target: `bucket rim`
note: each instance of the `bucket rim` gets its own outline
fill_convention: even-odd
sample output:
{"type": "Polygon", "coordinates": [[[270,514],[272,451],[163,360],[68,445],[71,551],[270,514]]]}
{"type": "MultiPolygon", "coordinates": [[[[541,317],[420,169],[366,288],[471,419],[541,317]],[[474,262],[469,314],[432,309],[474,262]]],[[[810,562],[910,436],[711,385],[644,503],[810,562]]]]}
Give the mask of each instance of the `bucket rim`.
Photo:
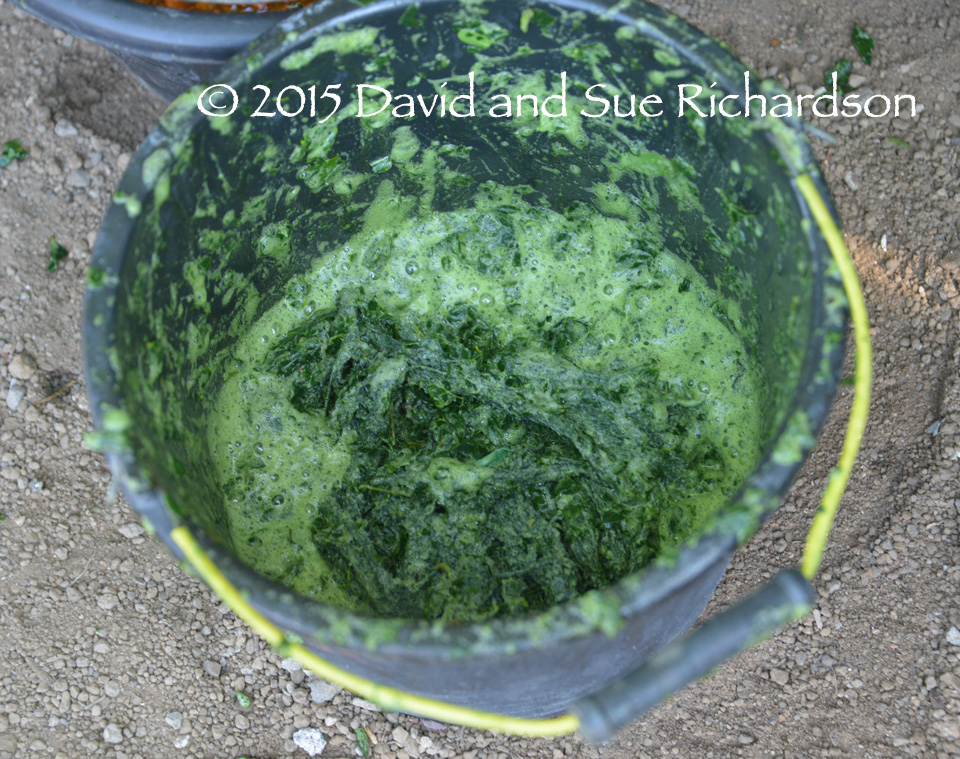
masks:
{"type": "MultiPolygon", "coordinates": [[[[144,524],[182,562],[185,556],[170,534],[183,525],[252,607],[317,650],[337,646],[428,657],[437,655],[510,654],[592,634],[615,633],[611,617],[634,617],[667,598],[718,561],[724,561],[773,514],[814,445],[831,405],[843,360],[848,309],[843,286],[826,243],[794,181],[792,197],[802,218],[813,272],[812,321],[800,377],[788,405],[792,414],[775,434],[742,487],[696,537],[613,584],[536,614],[468,623],[381,619],[346,611],[300,595],[254,572],[187,520],[174,513],[161,489],[144,473],[130,449],[106,452],[111,472],[144,524]]],[[[103,429],[106,413],[123,407],[117,372],[108,359],[114,327],[117,290],[125,252],[136,224],[122,206],[114,202],[105,214],[90,265],[106,273],[104,284],[86,289],[83,320],[84,372],[95,429],[103,429]]],[[[719,44],[681,19],[645,2],[617,3],[612,0],[552,0],[554,6],[588,12],[622,24],[632,24],[642,33],[670,46],[684,59],[717,76],[718,88],[734,95],[736,79],[749,69],[719,44]]],[[[261,53],[265,59],[286,55],[335,25],[355,22],[385,11],[409,7],[408,1],[387,0],[362,7],[344,0],[313,4],[284,20],[234,56],[217,75],[217,80],[235,85],[251,76],[248,59],[261,53]]],[[[153,190],[141,180],[145,160],[184,139],[205,118],[196,107],[197,87],[179,97],[136,152],[117,190],[147,206],[153,190]]],[[[762,130],[793,179],[808,173],[838,220],[800,120],[789,116],[762,130]]],[[[422,7],[448,0],[423,0],[422,7]]]]}
{"type": "Polygon", "coordinates": [[[14,4],[45,22],[75,36],[91,41],[112,51],[174,62],[184,60],[219,64],[238,49],[280,21],[298,12],[293,10],[262,13],[207,13],[141,3],[134,0],[11,0],[14,4]]]}

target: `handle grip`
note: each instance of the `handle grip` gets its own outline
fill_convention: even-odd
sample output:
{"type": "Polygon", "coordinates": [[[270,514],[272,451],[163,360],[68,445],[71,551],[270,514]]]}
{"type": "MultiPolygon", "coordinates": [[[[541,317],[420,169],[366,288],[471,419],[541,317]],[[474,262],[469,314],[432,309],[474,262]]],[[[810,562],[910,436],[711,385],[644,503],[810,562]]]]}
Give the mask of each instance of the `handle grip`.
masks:
{"type": "Polygon", "coordinates": [[[797,570],[785,570],[750,596],[669,645],[622,678],[574,703],[573,710],[579,719],[581,731],[588,740],[595,743],[604,742],[617,730],[650,708],[692,682],[710,673],[714,668],[733,655],[770,636],[781,626],[807,615],[817,595],[808,581],[797,570]]]}

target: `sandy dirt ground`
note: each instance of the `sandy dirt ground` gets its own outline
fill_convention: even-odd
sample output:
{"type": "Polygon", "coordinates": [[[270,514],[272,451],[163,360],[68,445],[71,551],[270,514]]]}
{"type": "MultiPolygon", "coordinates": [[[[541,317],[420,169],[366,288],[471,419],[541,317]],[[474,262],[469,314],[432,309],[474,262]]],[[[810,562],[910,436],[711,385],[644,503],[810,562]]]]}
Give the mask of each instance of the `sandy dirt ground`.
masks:
{"type": "MultiPolygon", "coordinates": [[[[0,0],[0,142],[18,138],[30,155],[0,170],[0,619],[0,757],[214,758],[307,756],[291,738],[298,729],[319,728],[327,742],[323,757],[357,756],[356,727],[370,733],[375,757],[508,757],[939,757],[960,752],[960,631],[958,523],[960,504],[960,351],[957,316],[960,305],[960,1],[703,0],[663,5],[728,44],[747,65],[799,93],[813,92],[837,57],[854,59],[854,81],[862,92],[911,93],[923,108],[918,117],[818,120],[836,142],[816,146],[866,292],[876,349],[876,391],[863,448],[820,574],[816,612],[639,719],[604,746],[591,747],[576,736],[552,740],[521,739],[451,727],[439,731],[413,717],[380,713],[344,692],[335,694],[273,653],[199,582],[186,575],[142,529],[126,504],[108,505],[109,476],[100,458],[81,445],[90,422],[81,372],[80,319],[86,266],[103,212],[131,154],[163,108],[100,49],[47,27],[0,0]],[[849,34],[856,22],[877,40],[873,66],[857,62],[849,34]],[[56,273],[46,272],[51,235],[70,252],[56,273]]],[[[734,558],[707,613],[719,611],[784,566],[795,565],[827,475],[837,456],[851,393],[843,386],[819,445],[776,516],[734,558]]]]}

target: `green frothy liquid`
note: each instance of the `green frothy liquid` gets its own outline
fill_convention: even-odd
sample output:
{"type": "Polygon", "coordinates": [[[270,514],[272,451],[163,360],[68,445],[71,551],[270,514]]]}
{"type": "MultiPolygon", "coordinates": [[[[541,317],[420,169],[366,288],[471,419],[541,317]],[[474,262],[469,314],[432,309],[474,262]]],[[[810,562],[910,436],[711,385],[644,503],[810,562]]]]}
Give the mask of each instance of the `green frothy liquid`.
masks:
{"type": "Polygon", "coordinates": [[[746,331],[736,306],[715,293],[693,267],[666,251],[646,249],[629,223],[577,207],[562,215],[547,209],[492,199],[462,211],[422,215],[397,225],[371,226],[286,285],[285,295],[238,345],[209,427],[209,439],[238,557],[261,573],[315,599],[377,616],[466,621],[541,610],[617,580],[692,534],[740,485],[759,457],[758,374],[738,336],[746,331]]]}

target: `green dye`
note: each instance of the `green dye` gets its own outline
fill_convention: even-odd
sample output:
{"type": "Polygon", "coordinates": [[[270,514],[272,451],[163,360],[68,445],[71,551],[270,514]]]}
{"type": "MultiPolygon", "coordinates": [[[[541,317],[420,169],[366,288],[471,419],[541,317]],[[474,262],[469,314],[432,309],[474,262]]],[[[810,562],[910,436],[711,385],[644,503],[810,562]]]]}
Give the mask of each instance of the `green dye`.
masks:
{"type": "Polygon", "coordinates": [[[467,621],[542,610],[618,580],[690,536],[737,490],[758,459],[761,421],[759,375],[738,335],[750,332],[692,265],[641,237],[635,224],[575,204],[562,213],[524,203],[506,188],[493,188],[464,211],[391,213],[391,184],[385,181],[360,233],[288,282],[282,297],[235,347],[208,429],[208,445],[226,503],[232,540],[238,557],[261,573],[308,596],[347,609],[379,616],[467,621]]]}

